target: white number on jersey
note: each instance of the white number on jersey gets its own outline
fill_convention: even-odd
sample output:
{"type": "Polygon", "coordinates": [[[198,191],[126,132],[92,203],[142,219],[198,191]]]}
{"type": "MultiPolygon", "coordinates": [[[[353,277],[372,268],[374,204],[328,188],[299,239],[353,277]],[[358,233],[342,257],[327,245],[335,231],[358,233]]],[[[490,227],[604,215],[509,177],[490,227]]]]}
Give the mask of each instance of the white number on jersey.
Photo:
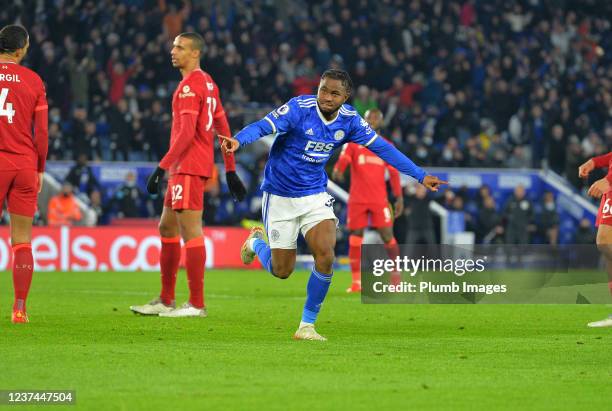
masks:
{"type": "Polygon", "coordinates": [[[172,203],[174,203],[179,200],[182,200],[183,197],[182,196],[183,189],[182,185],[178,185],[178,184],[172,186],[171,195],[172,193],[172,203]]]}
{"type": "Polygon", "coordinates": [[[206,131],[208,131],[211,129],[212,125],[214,112],[216,111],[216,99],[213,97],[207,97],[206,101],[207,105],[208,113],[208,122],[206,126],[206,131]]]}
{"type": "Polygon", "coordinates": [[[604,215],[609,213],[611,208],[609,203],[610,201],[610,199],[606,199],[606,201],[602,210],[602,214],[604,215]]]}
{"type": "Polygon", "coordinates": [[[12,103],[7,103],[6,100],[8,96],[9,88],[2,88],[0,91],[0,117],[7,117],[9,125],[13,123],[13,117],[15,114],[12,103]]]}

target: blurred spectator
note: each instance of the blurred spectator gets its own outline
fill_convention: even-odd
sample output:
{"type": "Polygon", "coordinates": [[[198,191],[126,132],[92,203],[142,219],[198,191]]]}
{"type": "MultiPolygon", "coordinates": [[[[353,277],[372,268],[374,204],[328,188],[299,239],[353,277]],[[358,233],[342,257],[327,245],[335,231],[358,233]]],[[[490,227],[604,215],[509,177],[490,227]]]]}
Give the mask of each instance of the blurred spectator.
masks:
{"type": "Polygon", "coordinates": [[[49,226],[59,226],[72,225],[81,220],[82,216],[75,197],[73,194],[73,186],[69,182],[65,182],[62,186],[61,192],[51,198],[48,205],[47,216],[49,226]]]}
{"type": "Polygon", "coordinates": [[[478,218],[475,234],[476,234],[476,243],[497,243],[503,241],[502,235],[503,231],[503,228],[501,224],[501,217],[498,212],[495,201],[492,196],[486,196],[483,201],[483,207],[479,209],[478,218]]]}
{"type": "Polygon", "coordinates": [[[215,164],[211,177],[206,182],[205,186],[203,219],[206,226],[216,225],[216,215],[220,202],[219,195],[220,193],[219,176],[218,168],[215,164]]]}
{"type": "Polygon", "coordinates": [[[548,244],[555,245],[558,243],[559,227],[559,216],[553,192],[547,191],[544,193],[541,210],[539,217],[539,230],[544,235],[545,239],[548,244]]]}
{"type": "Polygon", "coordinates": [[[596,238],[596,233],[590,220],[584,218],[580,220],[579,227],[576,233],[574,240],[574,244],[595,244],[596,238]]]}
{"type": "Polygon", "coordinates": [[[413,195],[406,196],[404,202],[405,205],[404,214],[407,218],[407,233],[405,242],[408,244],[434,244],[436,240],[434,231],[433,214],[429,207],[431,201],[428,197],[426,188],[421,185],[415,185],[415,190],[413,195]]]}
{"type": "Polygon", "coordinates": [[[88,196],[95,190],[99,190],[100,186],[91,168],[88,163],[88,158],[86,154],[80,154],[75,165],[70,170],[65,180],[75,189],[76,193],[82,193],[88,196]]]}
{"type": "Polygon", "coordinates": [[[505,232],[505,240],[507,244],[529,244],[530,226],[533,216],[533,208],[531,202],[526,197],[525,187],[519,184],[515,189],[513,194],[508,200],[504,209],[504,216],[506,221],[505,232]]]}
{"type": "Polygon", "coordinates": [[[126,174],[125,182],[115,191],[112,200],[113,207],[116,211],[117,218],[131,218],[142,217],[142,211],[144,208],[145,195],[139,188],[136,183],[136,175],[131,171],[126,174]]]}
{"type": "Polygon", "coordinates": [[[105,225],[109,223],[108,215],[107,211],[102,202],[102,197],[100,192],[96,190],[91,192],[90,198],[90,202],[89,206],[94,212],[96,216],[96,225],[105,225]]]}

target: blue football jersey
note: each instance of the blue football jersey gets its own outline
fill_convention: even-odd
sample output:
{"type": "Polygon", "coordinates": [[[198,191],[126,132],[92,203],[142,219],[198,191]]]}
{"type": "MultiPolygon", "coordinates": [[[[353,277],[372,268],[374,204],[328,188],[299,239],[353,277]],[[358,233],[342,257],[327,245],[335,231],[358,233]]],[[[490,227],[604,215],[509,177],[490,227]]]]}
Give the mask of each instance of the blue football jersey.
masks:
{"type": "Polygon", "coordinates": [[[367,146],[376,140],[377,134],[352,106],[343,103],[335,119],[327,121],[320,112],[314,95],[303,95],[294,98],[269,114],[263,119],[272,126],[272,131],[276,136],[265,169],[262,190],[277,195],[287,197],[300,197],[326,191],[327,177],[324,167],[334,150],[345,143],[352,142],[367,146]]]}

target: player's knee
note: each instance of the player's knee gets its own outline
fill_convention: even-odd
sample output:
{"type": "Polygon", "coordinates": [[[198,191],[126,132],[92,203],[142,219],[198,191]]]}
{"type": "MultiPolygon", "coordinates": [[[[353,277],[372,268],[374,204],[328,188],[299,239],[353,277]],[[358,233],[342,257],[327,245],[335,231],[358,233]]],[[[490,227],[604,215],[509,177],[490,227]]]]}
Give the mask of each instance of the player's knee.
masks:
{"type": "Polygon", "coordinates": [[[294,263],[290,262],[285,262],[283,261],[279,262],[272,260],[272,271],[274,276],[280,279],[287,279],[291,275],[294,270],[294,263]]]}
{"type": "Polygon", "coordinates": [[[165,222],[161,222],[158,226],[159,232],[162,237],[174,237],[178,235],[178,231],[177,227],[171,224],[169,224],[165,222]]]}

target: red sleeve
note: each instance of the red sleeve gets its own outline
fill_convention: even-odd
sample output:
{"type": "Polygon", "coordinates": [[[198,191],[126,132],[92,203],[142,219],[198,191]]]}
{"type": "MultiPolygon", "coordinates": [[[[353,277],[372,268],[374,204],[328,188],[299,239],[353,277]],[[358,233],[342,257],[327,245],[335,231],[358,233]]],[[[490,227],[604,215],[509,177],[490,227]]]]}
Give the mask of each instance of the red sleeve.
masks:
{"type": "Polygon", "coordinates": [[[399,171],[395,168],[389,165],[387,165],[387,169],[389,172],[390,183],[393,194],[396,198],[401,197],[402,195],[402,189],[400,181],[400,175],[399,171]]]}
{"type": "MultiPolygon", "coordinates": [[[[222,105],[217,86],[215,83],[214,88],[214,93],[217,104],[213,116],[213,124],[214,128],[218,135],[222,135],[228,137],[232,137],[231,132],[227,118],[224,109],[222,105]]],[[[225,167],[226,172],[236,170],[235,157],[233,153],[223,154],[223,159],[225,167]]],[[[221,143],[223,139],[219,138],[219,142],[221,143]]]]}
{"type": "Polygon", "coordinates": [[[612,151],[608,153],[600,156],[594,157],[592,159],[596,168],[608,167],[610,160],[612,157],[612,151]]]}
{"type": "Polygon", "coordinates": [[[175,164],[193,141],[195,137],[197,118],[200,112],[202,106],[203,94],[201,90],[188,84],[184,84],[179,91],[176,109],[173,106],[173,112],[178,113],[180,124],[180,128],[176,135],[176,137],[167,153],[160,162],[159,167],[166,170],[175,164]]]}
{"type": "Polygon", "coordinates": [[[183,153],[190,145],[195,137],[197,113],[199,112],[195,111],[184,110],[180,112],[181,120],[181,127],[172,145],[166,154],[159,163],[159,167],[166,170],[176,163],[183,153]]]}
{"type": "Polygon", "coordinates": [[[334,170],[340,173],[344,173],[346,168],[352,161],[352,153],[353,149],[351,144],[349,143],[344,145],[338,160],[334,166],[334,170]]]}
{"type": "Polygon", "coordinates": [[[48,106],[45,91],[43,84],[41,93],[39,96],[34,111],[34,143],[38,156],[38,172],[44,172],[48,150],[48,106]]]}

